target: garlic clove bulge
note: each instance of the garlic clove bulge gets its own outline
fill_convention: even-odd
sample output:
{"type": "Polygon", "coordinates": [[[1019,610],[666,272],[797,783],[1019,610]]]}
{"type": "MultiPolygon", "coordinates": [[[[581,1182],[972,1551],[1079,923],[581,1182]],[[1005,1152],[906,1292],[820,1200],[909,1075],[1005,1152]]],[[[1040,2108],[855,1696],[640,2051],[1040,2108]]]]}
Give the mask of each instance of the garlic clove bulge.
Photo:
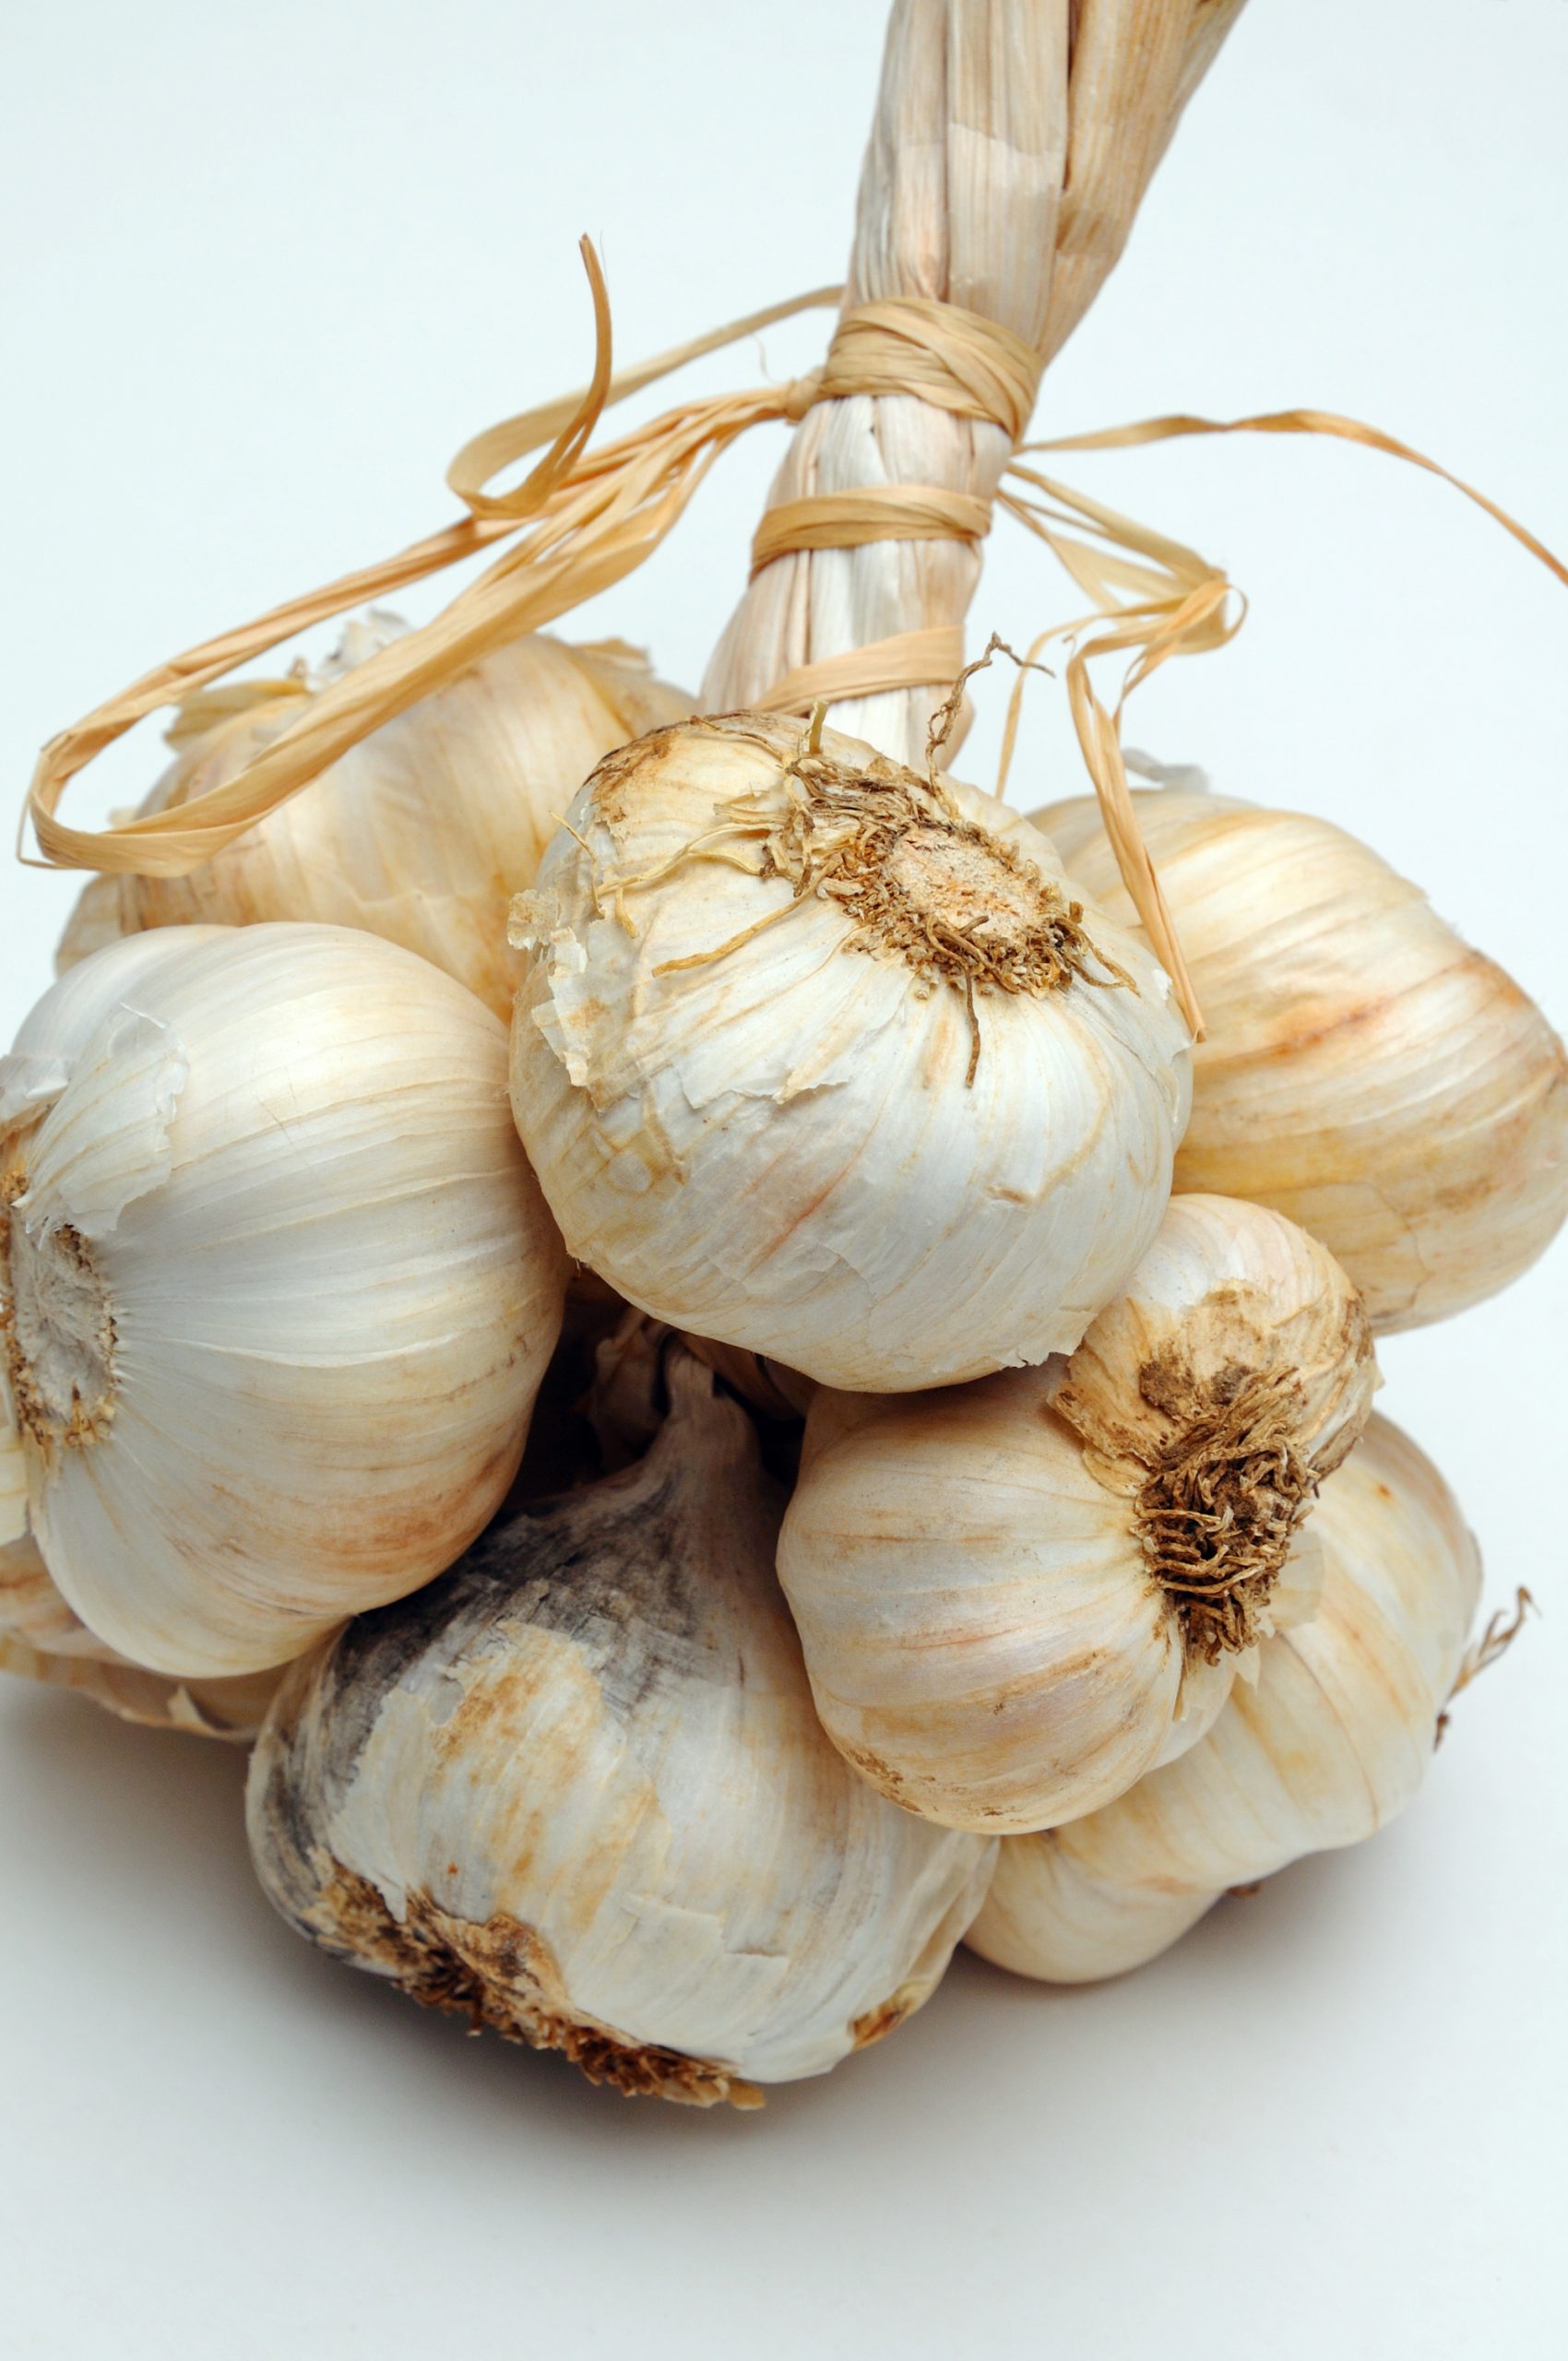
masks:
{"type": "Polygon", "coordinates": [[[255,1738],[282,1676],[277,1669],[216,1680],[186,1682],[137,1667],[98,1640],[72,1612],[50,1579],[42,1557],[30,1536],[0,1547],[0,1671],[83,1694],[126,1721],[244,1743],[255,1738]]]}
{"type": "Polygon", "coordinates": [[[638,1307],[672,1324],[840,1387],[898,1392],[1035,1362],[1071,1347],[1136,1263],[1157,1228],[1187,1106],[1188,1039],[1161,970],[1119,930],[1068,898],[1051,847],[1000,803],[949,781],[932,786],[852,740],[775,717],[741,714],[664,730],[608,758],[582,790],[517,913],[514,935],[531,958],[513,1023],[512,1090],[517,1122],[569,1248],[638,1307]]]}
{"type": "Polygon", "coordinates": [[[679,1347],[668,1357],[670,1414],[646,1458],[629,1470],[494,1526],[445,1578],[411,1600],[362,1618],[290,1672],[253,1759],[248,1812],[253,1855],[266,1890],[287,1920],[330,1952],[515,2038],[565,2051],[597,2082],[698,2104],[756,2101],[756,2085],[819,2073],[891,2029],[928,1997],[986,1889],[996,1847],[903,1814],[848,1772],[821,1733],[771,1563],[783,1494],[762,1472],[752,1422],[679,1347]]]}
{"type": "Polygon", "coordinates": [[[1457,1505],[1435,1467],[1392,1422],[1375,1416],[1348,1460],[1326,1479],[1310,1527],[1323,1553],[1323,1587],[1316,1616],[1262,1642],[1256,1683],[1238,1682],[1210,1734],[1181,1760],[1151,1774],[1108,1807],[1065,1827],[1004,1840],[992,1892],[968,1940],[981,1955],[1017,1973],[1056,1982],[1088,1981],[1139,1966],[1170,1946],[1230,1887],[1262,1879],[1305,1853],[1363,1841],[1411,1800],[1432,1753],[1437,1718],[1456,1679],[1480,1584],[1479,1558],[1457,1505]]]}
{"type": "MultiPolygon", "coordinates": [[[[1276,1206],[1326,1243],[1363,1294],[1375,1330],[1388,1334],[1444,1317],[1499,1290],[1536,1261],[1568,1216],[1568,1055],[1539,1011],[1500,967],[1461,941],[1416,888],[1351,836],[1324,821],[1202,793],[1137,790],[1133,798],[1204,1010],[1206,1035],[1194,1052],[1193,1115],[1176,1161],[1177,1189],[1224,1192],[1276,1206]]],[[[1093,799],[1075,799],[1033,815],[1052,836],[1074,880],[1126,924],[1134,920],[1093,799]]]]}
{"type": "Polygon", "coordinates": [[[38,1003],[0,1067],[0,1307],[32,1530],[61,1594],[101,1640],[137,1663],[174,1676],[227,1677],[286,1661],[355,1609],[417,1587],[458,1555],[506,1491],[561,1319],[564,1257],[506,1115],[504,1028],[469,992],[404,950],[344,928],[172,928],[123,940],[71,970],[38,1003]]]}
{"type": "MultiPolygon", "coordinates": [[[[94,879],[85,890],[57,957],[64,966],[113,934],[177,923],[308,920],[359,927],[405,945],[452,974],[506,1019],[521,969],[505,939],[509,896],[532,883],[542,850],[584,777],[611,748],[691,711],[691,699],[655,678],[640,652],[614,641],[576,647],[540,634],[505,644],[361,742],[317,779],[186,876],[94,879]]],[[[405,628],[396,618],[374,613],[349,625],[339,651],[315,670],[280,681],[228,682],[190,701],[172,734],[177,756],[141,809],[172,808],[225,781],[308,713],[312,695],[375,654],[405,628]]]]}
{"type": "Polygon", "coordinates": [[[1295,1545],[1322,1476],[1343,1458],[1367,1418],[1376,1374],[1366,1322],[1353,1290],[1326,1251],[1278,1215],[1231,1200],[1174,1197],[1151,1251],[1070,1358],[921,1395],[868,1397],[825,1390],[809,1410],[801,1477],[782,1530],[778,1563],[825,1727],[852,1765],[906,1808],[945,1825],[1006,1832],[1034,1830],[1096,1811],[1150,1768],[1198,1741],[1281,1616],[1312,1612],[1314,1577],[1295,1545]]]}

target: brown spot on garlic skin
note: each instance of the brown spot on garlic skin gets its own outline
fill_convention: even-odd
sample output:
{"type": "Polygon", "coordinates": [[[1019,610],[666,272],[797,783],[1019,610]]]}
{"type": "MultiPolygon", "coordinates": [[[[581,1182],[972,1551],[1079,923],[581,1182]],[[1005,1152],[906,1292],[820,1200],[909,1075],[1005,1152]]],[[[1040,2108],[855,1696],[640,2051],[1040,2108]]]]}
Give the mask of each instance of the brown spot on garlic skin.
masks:
{"type": "MultiPolygon", "coordinates": [[[[593,2083],[611,2086],[628,2097],[651,2096],[703,2107],[723,2103],[746,2110],[764,2105],[762,2091],[721,2064],[634,2042],[571,2012],[562,1978],[547,1946],[535,1929],[499,1914],[481,1926],[455,1916],[422,1892],[409,1895],[402,1919],[396,1918],[374,1886],[339,1863],[322,1864],[321,1904],[315,1930],[323,1946],[388,1979],[419,2004],[468,2017],[471,2032],[494,2031],[509,2041],[565,2055],[593,2083]]],[[[900,2020],[892,2016],[871,2039],[900,2020]]]]}

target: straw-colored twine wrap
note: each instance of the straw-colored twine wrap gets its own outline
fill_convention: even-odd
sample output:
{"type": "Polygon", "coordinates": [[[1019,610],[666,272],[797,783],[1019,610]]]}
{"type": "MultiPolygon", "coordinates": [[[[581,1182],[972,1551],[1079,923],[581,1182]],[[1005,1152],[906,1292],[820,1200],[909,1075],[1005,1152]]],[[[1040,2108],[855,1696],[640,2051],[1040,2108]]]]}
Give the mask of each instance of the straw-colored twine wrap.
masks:
{"type": "MultiPolygon", "coordinates": [[[[182,875],[244,833],[363,738],[504,641],[541,626],[635,569],[672,528],[716,456],[756,422],[802,417],[814,404],[897,388],[957,414],[990,419],[1014,435],[1028,412],[1038,364],[1017,338],[956,305],[885,300],[844,315],[824,369],[798,381],[686,404],[596,451],[588,443],[602,409],[695,359],[838,294],[824,289],[758,312],[617,375],[612,372],[609,303],[596,255],[583,241],[598,336],[589,386],[500,423],[464,446],[447,474],[469,516],[397,555],[296,599],[161,665],[49,743],[38,765],[26,807],[47,865],[150,875],[182,875]],[[73,828],[55,816],[64,788],[97,753],[148,715],[171,704],[202,715],[287,693],[289,682],[211,684],[237,667],[319,622],[438,571],[511,533],[521,538],[438,616],[301,704],[301,718],[231,780],[180,805],[94,832],[73,828]],[[491,492],[494,474],[546,445],[543,457],[514,491],[491,492]]],[[[1219,647],[1241,624],[1228,577],[1195,552],[1022,464],[1038,452],[1126,448],[1179,436],[1243,432],[1329,434],[1411,461],[1455,485],[1567,583],[1568,571],[1539,541],[1483,494],[1380,430],[1329,413],[1300,409],[1224,422],[1179,414],[1022,447],[1008,469],[999,504],[1044,540],[1093,602],[1093,611],[1040,636],[1069,641],[1066,687],[1078,739],[1128,890],[1195,1033],[1202,1020],[1138,826],[1120,750],[1120,713],[1131,691],[1170,657],[1219,647]],[[1130,659],[1114,707],[1099,699],[1087,667],[1112,653],[1130,659]]],[[[900,485],[786,504],[762,520],[759,550],[847,547],[892,536],[974,536],[990,521],[982,504],[933,488],[900,485]]],[[[807,713],[814,704],[951,681],[964,666],[961,624],[911,630],[793,670],[754,702],[768,710],[807,713]]]]}

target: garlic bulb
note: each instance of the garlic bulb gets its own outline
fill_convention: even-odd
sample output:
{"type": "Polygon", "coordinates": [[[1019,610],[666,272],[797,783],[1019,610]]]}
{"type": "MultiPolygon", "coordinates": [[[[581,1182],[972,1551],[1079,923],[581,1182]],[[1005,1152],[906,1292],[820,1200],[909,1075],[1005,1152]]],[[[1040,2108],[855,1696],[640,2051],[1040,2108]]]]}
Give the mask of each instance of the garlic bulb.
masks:
{"type": "Polygon", "coordinates": [[[133,1665],[97,1640],[71,1611],[52,1582],[30,1536],[0,1546],[0,1671],[85,1694],[125,1720],[244,1743],[255,1737],[282,1675],[276,1669],[225,1679],[183,1682],[133,1665]]]}
{"type": "Polygon", "coordinates": [[[854,741],[774,717],[743,714],[663,730],[607,759],[586,785],[517,910],[513,937],[533,955],[513,1026],[513,1111],[569,1250],[652,1315],[839,1386],[902,1390],[1030,1362],[1072,1345],[1137,1261],[1159,1222],[1188,1097],[1187,1037],[1161,970],[1120,931],[1065,897],[1052,848],[1002,805],[956,784],[936,789],[854,741]]]}
{"type": "Polygon", "coordinates": [[[954,1389],[881,1399],[823,1392],[811,1406],[801,1478],[783,1527],[778,1562],[824,1725],[847,1759],[897,1802],[944,1825],[1000,1831],[1034,1830],[1092,1811],[1203,1735],[1261,1636],[1313,1610],[1313,1553],[1291,1548],[1320,1477],[1346,1454],[1365,1420],[1376,1375],[1363,1313],[1345,1277],[1322,1247],[1279,1216],[1233,1200],[1174,1197],[1152,1249],[1070,1359],[954,1389]]]}
{"type": "MultiPolygon", "coordinates": [[[[1153,790],[1134,798],[1204,1010],[1206,1036],[1195,1050],[1193,1115],[1176,1163],[1176,1187],[1244,1196],[1284,1212],[1326,1243],[1363,1294],[1375,1330],[1388,1333],[1441,1319],[1500,1289],[1536,1261],[1568,1215],[1568,1056],[1540,1013],[1502,969],[1469,947],[1434,913],[1421,893],[1353,837],[1324,821],[1201,793],[1153,790]]],[[[1128,923],[1132,914],[1092,798],[1039,812],[1077,884],[1128,923]]]]}
{"type": "Polygon", "coordinates": [[[249,1819],[253,1856],[270,1898],[295,1928],[339,1957],[533,2046],[564,2049],[596,2081],[698,2104],[755,2101],[754,2084],[816,2074],[894,2027],[929,1996],[983,1894],[996,1855],[992,1843],[925,1827],[851,1776],[821,1735],[771,1563],[782,1495],[761,1472],[751,1422],[679,1348],[668,1359],[671,1413],[646,1459],[629,1470],[493,1527],[450,1573],[414,1600],[361,1618],[289,1674],[252,1762],[249,1819]]]}
{"type": "Polygon", "coordinates": [[[1375,1416],[1352,1456],[1325,1483],[1312,1523],[1324,1563],[1321,1599],[1313,1620],[1265,1641],[1254,1682],[1240,1681],[1209,1736],[1178,1762],[1156,1771],[1103,1810],[1062,1829],[1004,1840],[992,1894],[968,1940],[987,1959],[1047,1981],[1077,1982],[1124,1972],[1156,1956],[1189,1928],[1229,1887],[1265,1877],[1302,1854],[1363,1841],[1413,1797],[1432,1754],[1436,1720],[1456,1679],[1481,1580],[1479,1556],[1457,1505],[1435,1467],[1394,1424],[1375,1416]]]}
{"type": "MultiPolygon", "coordinates": [[[[88,885],[60,956],[101,939],[116,896],[118,932],[172,923],[311,920],[355,926],[404,944],[456,977],[505,1018],[521,968],[505,939],[508,897],[532,882],[543,848],[585,776],[611,748],[691,710],[690,700],[654,677],[637,652],[616,642],[576,647],[536,635],[506,644],[361,742],[328,771],[202,866],[179,878],[125,876],[88,885]]],[[[174,807],[229,778],[298,718],[311,694],[364,659],[404,628],[393,618],[375,614],[350,627],[341,648],[318,672],[295,680],[225,688],[193,700],[173,733],[178,756],[142,809],[174,807]]]]}
{"type": "Polygon", "coordinates": [[[409,952],[347,929],[282,926],[163,929],[114,943],[69,972],[38,1003],[0,1070],[0,1298],[31,1529],[69,1607],[111,1647],[156,1671],[207,1678],[285,1661],[355,1609],[417,1587],[458,1555],[505,1493],[560,1321],[564,1261],[506,1116],[504,1028],[469,993],[409,952]]]}

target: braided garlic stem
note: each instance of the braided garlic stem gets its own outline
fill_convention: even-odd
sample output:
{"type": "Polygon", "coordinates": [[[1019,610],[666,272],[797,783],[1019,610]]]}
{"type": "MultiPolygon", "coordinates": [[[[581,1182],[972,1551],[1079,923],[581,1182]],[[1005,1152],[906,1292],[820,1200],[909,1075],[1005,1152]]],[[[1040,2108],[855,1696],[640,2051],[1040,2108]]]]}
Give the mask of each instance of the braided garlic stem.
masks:
{"type": "MultiPolygon", "coordinates": [[[[864,308],[899,298],[978,314],[1043,363],[1065,340],[1120,254],[1139,199],[1181,112],[1242,0],[896,0],[861,184],[837,357],[864,308]]],[[[931,683],[834,699],[836,723],[908,764],[922,761],[932,706],[962,660],[961,627],[980,575],[980,531],[1022,425],[999,425],[1005,402],[971,416],[916,391],[836,394],[831,362],[819,397],[799,426],[771,493],[755,574],[718,647],[702,692],[710,711],[764,703],[785,678],[914,632],[926,634],[931,683]],[[824,495],[885,494],[899,486],[934,496],[932,537],[865,540],[849,547],[803,545],[799,536],[824,495]]],[[[909,382],[927,382],[924,361],[909,382]]]]}

